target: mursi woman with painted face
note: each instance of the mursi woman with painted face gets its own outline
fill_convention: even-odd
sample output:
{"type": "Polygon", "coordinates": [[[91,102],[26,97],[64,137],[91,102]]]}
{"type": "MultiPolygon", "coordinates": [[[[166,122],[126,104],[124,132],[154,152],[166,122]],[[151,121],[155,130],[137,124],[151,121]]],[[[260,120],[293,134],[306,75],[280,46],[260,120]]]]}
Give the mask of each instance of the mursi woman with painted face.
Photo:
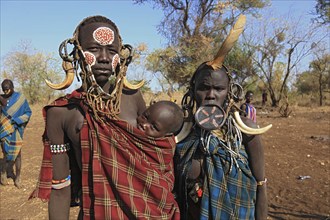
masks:
{"type": "Polygon", "coordinates": [[[44,116],[46,120],[46,128],[43,136],[44,146],[44,155],[37,188],[30,197],[36,197],[49,201],[48,213],[50,219],[69,219],[69,206],[78,203],[81,207],[79,218],[92,219],[178,219],[180,214],[177,204],[172,193],[174,184],[173,157],[173,150],[175,146],[174,136],[155,139],[145,135],[137,127],[137,118],[146,108],[143,98],[139,89],[144,82],[132,86],[126,79],[126,69],[132,58],[132,48],[128,45],[123,45],[116,24],[101,15],[87,18],[80,23],[74,33],[74,37],[63,42],[60,47],[60,53],[63,60],[63,67],[67,75],[66,80],[59,85],[46,81],[49,86],[55,89],[63,89],[71,85],[73,78],[79,67],[82,86],[68,95],[61,97],[43,109],[44,116]],[[69,54],[67,44],[73,44],[73,51],[69,54]]]}
{"type": "Polygon", "coordinates": [[[230,50],[243,30],[245,23],[245,16],[240,16],[237,22],[224,42],[214,60],[202,63],[195,72],[190,82],[190,86],[182,101],[183,108],[187,111],[188,117],[179,135],[177,135],[178,141],[174,159],[175,167],[175,191],[179,205],[182,219],[266,219],[267,213],[266,179],[265,177],[263,147],[259,135],[269,129],[272,125],[259,129],[254,129],[258,127],[250,120],[244,117],[244,122],[240,119],[238,103],[243,92],[241,87],[233,83],[229,71],[223,64],[226,55],[230,50]]]}

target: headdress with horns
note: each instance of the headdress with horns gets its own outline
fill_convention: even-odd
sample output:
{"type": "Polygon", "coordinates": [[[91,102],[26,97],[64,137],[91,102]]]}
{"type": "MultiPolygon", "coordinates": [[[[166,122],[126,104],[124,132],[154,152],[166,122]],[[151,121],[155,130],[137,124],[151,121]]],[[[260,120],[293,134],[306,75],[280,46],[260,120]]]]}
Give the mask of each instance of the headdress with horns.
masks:
{"type": "MultiPolygon", "coordinates": [[[[84,19],[77,27],[74,33],[73,38],[65,40],[61,44],[59,48],[59,52],[61,57],[63,61],[62,67],[66,73],[66,79],[61,83],[55,84],[46,79],[45,80],[47,85],[52,88],[58,90],[62,90],[68,88],[72,84],[77,66],[73,67],[74,62],[79,60],[84,56],[80,53],[82,50],[78,37],[79,37],[79,30],[82,25],[88,20],[95,18],[101,18],[105,21],[110,22],[116,29],[119,35],[119,32],[116,26],[112,21],[105,17],[101,16],[91,16],[84,19]],[[71,43],[74,47],[73,51],[69,55],[67,52],[67,45],[71,43]]],[[[143,86],[144,82],[143,80],[136,85],[129,83],[125,76],[124,82],[124,86],[129,89],[138,89],[143,86]]],[[[120,63],[124,66],[125,65],[127,66],[131,60],[127,62],[128,58],[125,63],[120,63]]],[[[124,50],[128,48],[124,45],[122,49],[124,50]]],[[[120,34],[120,43],[121,45],[121,39],[120,34]]],[[[123,60],[126,58],[122,57],[122,59],[123,60]]],[[[120,54],[123,56],[125,54],[120,54]]],[[[131,54],[131,47],[130,52],[131,54]]],[[[131,55],[130,58],[131,59],[131,55]]]]}
{"type": "MultiPolygon", "coordinates": [[[[224,68],[229,77],[230,75],[227,69],[223,64],[226,56],[231,49],[237,41],[241,33],[243,32],[246,21],[246,17],[244,15],[240,15],[237,21],[232,28],[229,33],[213,60],[205,63],[200,66],[195,73],[193,77],[195,76],[199,69],[203,68],[206,65],[210,67],[214,70],[218,70],[219,69],[224,68]]],[[[228,114],[232,114],[235,119],[236,123],[234,122],[238,129],[247,134],[253,134],[251,135],[261,134],[269,130],[272,126],[271,124],[263,128],[251,128],[244,124],[240,117],[239,112],[239,108],[234,104],[240,100],[232,96],[232,92],[229,91],[228,95],[229,103],[228,101],[227,112],[228,114]]],[[[182,103],[183,108],[189,111],[191,111],[194,106],[194,101],[190,91],[188,91],[183,98],[182,103]]],[[[185,122],[181,131],[176,137],[176,141],[179,142],[185,138],[189,134],[192,127],[192,122],[185,122]]],[[[234,84],[230,86],[230,91],[232,87],[241,88],[238,84],[234,84]]],[[[189,88],[189,90],[193,90],[193,88],[189,88]]],[[[193,78],[191,82],[195,80],[194,79],[193,78]]],[[[188,117],[191,116],[189,113],[188,117]]]]}
{"type": "Polygon", "coordinates": [[[58,90],[62,90],[68,88],[73,83],[74,75],[77,74],[78,68],[80,63],[81,71],[80,76],[82,79],[83,84],[82,86],[85,91],[87,91],[87,98],[89,103],[95,112],[99,111],[114,117],[115,117],[119,114],[120,98],[119,99],[123,87],[133,90],[138,89],[144,85],[144,80],[135,85],[129,83],[126,77],[126,73],[127,67],[131,61],[132,57],[132,47],[127,44],[122,45],[122,41],[117,26],[112,21],[105,17],[97,15],[99,16],[91,16],[84,19],[77,27],[73,35],[73,37],[62,42],[59,48],[59,53],[63,61],[62,66],[66,74],[66,78],[62,83],[56,84],[51,83],[49,80],[45,79],[47,85],[52,88],[58,90]],[[84,54],[79,41],[79,33],[81,26],[89,22],[103,22],[111,24],[117,31],[120,41],[120,67],[113,71],[116,72],[116,84],[115,88],[111,94],[104,92],[100,86],[96,82],[90,66],[86,63],[84,54]],[[69,44],[73,45],[73,49],[71,53],[68,53],[67,48],[69,44]],[[102,111],[105,109],[112,109],[111,113],[102,111]]]}

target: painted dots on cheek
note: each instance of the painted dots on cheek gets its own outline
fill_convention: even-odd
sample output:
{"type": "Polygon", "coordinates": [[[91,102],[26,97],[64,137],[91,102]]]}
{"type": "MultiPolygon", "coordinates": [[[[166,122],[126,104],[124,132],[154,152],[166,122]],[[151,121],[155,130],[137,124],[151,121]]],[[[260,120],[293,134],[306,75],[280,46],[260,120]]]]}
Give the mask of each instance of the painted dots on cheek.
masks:
{"type": "Polygon", "coordinates": [[[120,59],[118,54],[115,54],[112,60],[112,68],[114,72],[119,62],[119,58],[120,59]]]}
{"type": "Polygon", "coordinates": [[[95,55],[89,52],[84,52],[85,59],[87,64],[91,66],[93,66],[95,64],[96,60],[96,59],[95,55]]]}
{"type": "Polygon", "coordinates": [[[114,40],[114,33],[110,28],[106,27],[99,27],[93,32],[93,36],[96,42],[97,42],[101,45],[111,45],[114,40]]]}

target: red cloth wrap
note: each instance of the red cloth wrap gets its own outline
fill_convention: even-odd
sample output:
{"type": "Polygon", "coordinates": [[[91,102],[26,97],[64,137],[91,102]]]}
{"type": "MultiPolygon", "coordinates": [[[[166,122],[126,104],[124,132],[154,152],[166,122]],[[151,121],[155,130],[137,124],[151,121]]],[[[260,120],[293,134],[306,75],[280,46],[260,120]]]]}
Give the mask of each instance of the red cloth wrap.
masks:
{"type": "MultiPolygon", "coordinates": [[[[141,131],[124,121],[107,119],[106,123],[100,123],[95,120],[87,106],[83,104],[82,94],[75,91],[70,95],[55,101],[51,106],[64,106],[72,102],[72,98],[85,111],[85,120],[80,134],[82,153],[82,198],[84,219],[179,219],[179,209],[172,193],[174,182],[173,158],[174,150],[176,145],[173,137],[160,138],[156,139],[145,136],[141,131]]],[[[40,175],[36,190],[32,194],[30,198],[37,197],[48,201],[50,197],[52,174],[51,154],[45,131],[44,136],[44,153],[40,175]]]]}

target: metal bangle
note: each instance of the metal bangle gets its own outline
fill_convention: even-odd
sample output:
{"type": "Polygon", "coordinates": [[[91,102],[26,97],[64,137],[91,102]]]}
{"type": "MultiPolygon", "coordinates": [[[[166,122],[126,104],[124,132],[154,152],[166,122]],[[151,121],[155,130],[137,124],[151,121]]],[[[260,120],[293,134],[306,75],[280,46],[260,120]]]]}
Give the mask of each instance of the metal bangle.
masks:
{"type": "Polygon", "coordinates": [[[265,180],[259,181],[257,182],[257,186],[262,186],[267,183],[267,178],[263,179],[265,180]]]}

